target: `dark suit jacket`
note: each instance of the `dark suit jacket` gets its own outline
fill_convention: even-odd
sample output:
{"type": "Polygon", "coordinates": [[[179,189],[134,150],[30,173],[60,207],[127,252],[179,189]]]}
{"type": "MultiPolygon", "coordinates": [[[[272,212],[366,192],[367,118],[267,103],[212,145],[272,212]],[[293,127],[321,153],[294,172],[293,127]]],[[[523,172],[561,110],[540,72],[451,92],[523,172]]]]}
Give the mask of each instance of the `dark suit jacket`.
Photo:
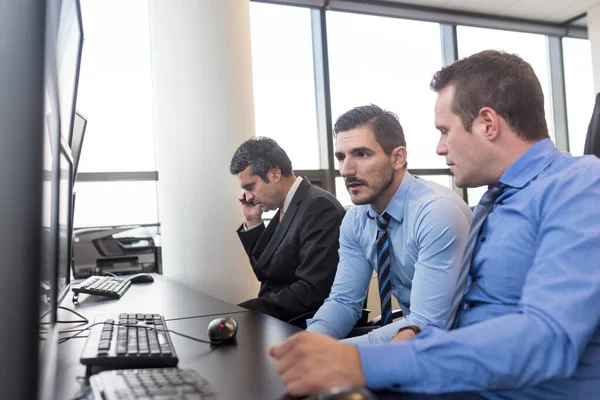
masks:
{"type": "Polygon", "coordinates": [[[238,234],[248,256],[256,277],[261,283],[258,297],[241,303],[240,306],[265,313],[285,321],[319,308],[330,293],[338,263],[339,229],[345,210],[332,194],[312,184],[304,176],[282,220],[278,211],[265,229],[265,224],[245,232],[242,225],[238,230],[238,234]]]}

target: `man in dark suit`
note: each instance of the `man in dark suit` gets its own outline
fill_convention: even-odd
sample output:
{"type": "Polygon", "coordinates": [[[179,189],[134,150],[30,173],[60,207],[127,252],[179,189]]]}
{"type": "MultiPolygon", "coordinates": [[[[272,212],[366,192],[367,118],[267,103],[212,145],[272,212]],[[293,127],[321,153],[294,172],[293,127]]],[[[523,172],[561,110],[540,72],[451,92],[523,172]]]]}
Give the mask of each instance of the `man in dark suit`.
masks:
{"type": "MultiPolygon", "coordinates": [[[[239,198],[245,221],[237,231],[257,278],[262,283],[257,297],[241,303],[240,306],[265,313],[285,321],[289,321],[319,308],[330,292],[338,262],[339,228],[344,215],[344,209],[332,194],[310,183],[307,178],[296,177],[293,172],[291,162],[284,150],[274,140],[262,137],[248,140],[237,149],[231,161],[230,172],[237,175],[242,192],[239,198]],[[278,210],[266,228],[262,220],[262,212],[278,210]]],[[[305,324],[305,318],[298,318],[297,325],[305,324]]]]}

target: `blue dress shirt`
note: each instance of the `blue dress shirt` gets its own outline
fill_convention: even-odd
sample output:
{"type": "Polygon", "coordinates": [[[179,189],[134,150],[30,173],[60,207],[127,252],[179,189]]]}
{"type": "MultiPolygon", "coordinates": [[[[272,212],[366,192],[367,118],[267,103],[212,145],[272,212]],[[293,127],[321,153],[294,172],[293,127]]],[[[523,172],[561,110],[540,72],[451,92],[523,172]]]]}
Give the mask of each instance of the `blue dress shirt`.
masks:
{"type": "Polygon", "coordinates": [[[510,166],[500,178],[500,183],[510,186],[497,200],[480,233],[469,274],[470,284],[458,315],[458,329],[448,331],[428,327],[410,341],[383,345],[357,346],[368,385],[373,388],[395,388],[406,391],[429,392],[484,391],[483,396],[492,399],[579,399],[600,398],[600,160],[593,156],[575,157],[559,152],[548,138],[535,144],[510,166]]]}
{"type": "MultiPolygon", "coordinates": [[[[388,226],[390,241],[392,292],[401,307],[405,318],[373,331],[369,334],[346,340],[352,343],[374,343],[389,342],[400,327],[408,325],[426,326],[432,325],[448,329],[453,323],[459,303],[463,294],[468,270],[460,266],[470,226],[471,210],[457,194],[445,187],[413,176],[406,172],[400,185],[386,209],[392,218],[388,226]]],[[[353,206],[346,214],[341,225],[339,254],[340,258],[334,283],[329,297],[308,324],[307,331],[323,333],[338,339],[345,338],[360,317],[371,278],[377,265],[376,242],[377,230],[374,211],[370,205],[353,206]]]]}

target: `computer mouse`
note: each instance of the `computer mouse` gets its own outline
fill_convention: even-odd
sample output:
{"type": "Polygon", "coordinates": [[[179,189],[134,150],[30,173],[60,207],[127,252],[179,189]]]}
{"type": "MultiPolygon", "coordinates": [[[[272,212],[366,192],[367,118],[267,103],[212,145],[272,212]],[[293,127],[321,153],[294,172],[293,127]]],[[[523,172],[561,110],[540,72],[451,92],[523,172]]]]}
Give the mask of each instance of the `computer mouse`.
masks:
{"type": "Polygon", "coordinates": [[[324,392],[320,393],[306,400],[376,400],[375,396],[368,390],[364,388],[358,387],[336,387],[324,392]]]}
{"type": "Polygon", "coordinates": [[[133,284],[140,283],[149,283],[154,282],[154,279],[152,275],[145,273],[140,273],[135,275],[134,275],[127,279],[133,284]]]}
{"type": "Polygon", "coordinates": [[[215,319],[210,322],[207,331],[209,339],[214,342],[225,342],[230,341],[234,339],[236,335],[238,327],[237,321],[232,318],[228,317],[221,317],[215,319]]]}

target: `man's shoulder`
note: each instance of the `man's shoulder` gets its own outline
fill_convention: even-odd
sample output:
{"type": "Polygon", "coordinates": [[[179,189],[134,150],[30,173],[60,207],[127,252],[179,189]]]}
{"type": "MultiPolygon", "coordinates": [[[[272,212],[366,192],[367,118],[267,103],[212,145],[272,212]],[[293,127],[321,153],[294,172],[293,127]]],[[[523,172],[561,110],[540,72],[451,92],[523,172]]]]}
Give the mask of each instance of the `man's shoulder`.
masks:
{"type": "Polygon", "coordinates": [[[343,207],[337,198],[333,194],[326,190],[314,184],[310,183],[305,193],[305,199],[311,200],[314,202],[325,204],[332,204],[337,208],[343,210],[343,207]]]}
{"type": "Polygon", "coordinates": [[[409,190],[407,205],[409,208],[409,214],[416,216],[431,211],[440,210],[444,212],[452,212],[464,214],[470,221],[471,213],[470,208],[458,194],[449,188],[434,182],[419,177],[415,177],[414,181],[409,190]]]}
{"type": "Polygon", "coordinates": [[[532,190],[535,194],[535,197],[540,197],[545,205],[550,205],[559,198],[571,198],[573,202],[580,198],[582,193],[600,194],[600,159],[590,155],[574,157],[564,154],[531,183],[532,190]]]}

